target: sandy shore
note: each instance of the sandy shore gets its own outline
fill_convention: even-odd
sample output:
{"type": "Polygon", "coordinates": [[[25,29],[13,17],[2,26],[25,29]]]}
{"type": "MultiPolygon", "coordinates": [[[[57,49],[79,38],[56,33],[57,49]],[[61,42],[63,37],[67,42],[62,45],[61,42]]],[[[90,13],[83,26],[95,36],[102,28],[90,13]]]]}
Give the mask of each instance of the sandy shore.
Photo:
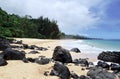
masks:
{"type": "MultiPolygon", "coordinates": [[[[9,64],[5,66],[1,66],[0,69],[0,79],[59,79],[58,77],[54,76],[44,76],[44,72],[47,71],[51,72],[49,71],[51,70],[53,65],[54,65],[54,63],[50,63],[46,65],[41,65],[34,63],[25,63],[21,61],[15,60],[9,60],[8,63],[9,64]]],[[[26,44],[30,45],[34,45],[42,47],[45,47],[49,49],[50,50],[44,51],[39,51],[39,54],[26,54],[26,57],[30,57],[35,58],[41,55],[48,57],[46,58],[51,58],[53,53],[54,48],[57,46],[61,45],[61,41],[65,41],[63,40],[55,40],[39,39],[32,39],[20,38],[16,38],[16,40],[23,40],[23,43],[26,44]]],[[[69,64],[68,66],[71,72],[72,71],[73,71],[79,75],[86,75],[87,71],[88,70],[82,71],[81,68],[83,67],[79,66],[75,66],[74,64],[69,64]]],[[[70,52],[73,58],[78,55],[84,58],[84,57],[88,56],[86,54],[82,53],[78,53],[70,52]]],[[[23,50],[27,53],[32,50],[28,49],[25,49],[27,50],[23,50]]],[[[95,61],[94,57],[92,60],[91,58],[91,61],[95,61]]]]}

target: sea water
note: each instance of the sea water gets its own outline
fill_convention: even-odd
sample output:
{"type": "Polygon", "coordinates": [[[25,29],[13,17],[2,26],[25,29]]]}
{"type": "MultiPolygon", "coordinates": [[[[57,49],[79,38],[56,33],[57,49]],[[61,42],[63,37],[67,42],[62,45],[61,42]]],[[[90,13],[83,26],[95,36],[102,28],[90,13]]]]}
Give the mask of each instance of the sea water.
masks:
{"type": "Polygon", "coordinates": [[[67,49],[69,50],[73,48],[79,48],[81,52],[82,53],[86,53],[87,56],[88,54],[88,58],[90,56],[94,57],[99,55],[98,54],[102,52],[103,51],[120,51],[120,40],[65,40],[61,42],[61,45],[67,49]]]}
{"type": "Polygon", "coordinates": [[[85,40],[83,41],[87,43],[86,44],[97,47],[98,48],[105,50],[118,51],[120,51],[120,40],[85,40]]]}

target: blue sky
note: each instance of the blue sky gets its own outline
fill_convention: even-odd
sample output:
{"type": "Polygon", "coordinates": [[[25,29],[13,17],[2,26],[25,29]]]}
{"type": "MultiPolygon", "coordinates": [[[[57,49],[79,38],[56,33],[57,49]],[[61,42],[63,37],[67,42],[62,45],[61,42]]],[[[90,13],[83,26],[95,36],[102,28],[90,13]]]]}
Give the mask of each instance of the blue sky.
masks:
{"type": "Polygon", "coordinates": [[[59,27],[61,31],[66,33],[67,34],[75,34],[84,35],[89,37],[93,37],[111,39],[120,39],[120,0],[0,0],[0,7],[4,10],[11,14],[17,14],[21,16],[27,15],[31,15],[33,18],[37,18],[41,16],[48,17],[52,20],[57,20],[59,27]]]}

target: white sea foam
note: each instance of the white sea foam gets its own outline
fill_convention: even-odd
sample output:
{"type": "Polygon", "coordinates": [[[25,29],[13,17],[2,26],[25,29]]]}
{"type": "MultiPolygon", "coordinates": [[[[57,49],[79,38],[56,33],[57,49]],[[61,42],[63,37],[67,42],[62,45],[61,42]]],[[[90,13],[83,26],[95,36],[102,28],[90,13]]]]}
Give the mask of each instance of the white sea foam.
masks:
{"type": "Polygon", "coordinates": [[[61,44],[62,46],[70,50],[70,49],[74,48],[78,48],[82,51],[80,52],[89,53],[100,53],[104,50],[91,45],[89,45],[83,40],[64,40],[66,41],[62,41],[61,44]]]}

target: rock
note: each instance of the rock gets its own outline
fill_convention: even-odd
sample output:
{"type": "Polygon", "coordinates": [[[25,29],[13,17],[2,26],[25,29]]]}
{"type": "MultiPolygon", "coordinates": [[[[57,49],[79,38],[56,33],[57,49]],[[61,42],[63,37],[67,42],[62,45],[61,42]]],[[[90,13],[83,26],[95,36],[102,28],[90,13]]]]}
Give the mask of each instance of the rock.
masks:
{"type": "Polygon", "coordinates": [[[82,71],[86,70],[84,69],[86,68],[81,68],[82,71]]]}
{"type": "Polygon", "coordinates": [[[27,54],[36,54],[40,52],[37,51],[31,51],[27,54]]]}
{"type": "Polygon", "coordinates": [[[115,73],[119,78],[120,79],[120,71],[118,71],[115,73]]]}
{"type": "Polygon", "coordinates": [[[104,68],[108,70],[109,70],[110,67],[109,64],[105,63],[107,62],[98,61],[97,66],[100,67],[104,68]]]}
{"type": "Polygon", "coordinates": [[[35,60],[35,62],[41,65],[47,64],[51,61],[49,60],[51,59],[43,57],[39,57],[39,58],[35,60]]]}
{"type": "Polygon", "coordinates": [[[89,61],[88,63],[87,59],[79,59],[79,64],[80,62],[81,66],[89,67],[89,61]]]}
{"type": "Polygon", "coordinates": [[[66,66],[59,62],[56,62],[53,67],[53,70],[51,70],[52,75],[55,75],[61,78],[62,79],[70,79],[70,72],[68,68],[66,66]]]}
{"type": "Polygon", "coordinates": [[[81,79],[91,79],[86,76],[82,75],[78,78],[81,79]]]}
{"type": "Polygon", "coordinates": [[[0,54],[1,55],[3,59],[8,60],[23,60],[24,57],[25,59],[25,54],[24,53],[17,50],[14,50],[9,48],[7,49],[0,54]]]}
{"type": "Polygon", "coordinates": [[[116,52],[112,51],[114,52],[108,51],[104,52],[103,50],[103,52],[99,54],[98,59],[101,60],[108,62],[109,62],[119,63],[120,65],[120,52],[116,52]]]}
{"type": "Polygon", "coordinates": [[[71,77],[74,79],[79,79],[79,77],[76,73],[72,71],[71,73],[71,77]]]}
{"type": "Polygon", "coordinates": [[[54,50],[54,52],[52,58],[53,60],[58,61],[64,63],[71,63],[72,62],[72,58],[71,55],[68,50],[65,49],[60,46],[57,46],[54,50]]]}
{"type": "Polygon", "coordinates": [[[81,51],[77,48],[72,48],[71,50],[72,52],[81,53],[81,51]]]}
{"type": "Polygon", "coordinates": [[[89,63],[89,67],[94,67],[94,63],[92,62],[87,62],[89,63]]]}
{"type": "Polygon", "coordinates": [[[106,70],[102,69],[104,68],[99,67],[95,67],[91,69],[90,69],[87,74],[89,76],[91,77],[89,78],[96,79],[119,79],[115,74],[111,73],[106,70]]]}
{"type": "Polygon", "coordinates": [[[25,63],[29,63],[28,62],[27,58],[23,58],[23,60],[21,60],[25,63]]]}
{"type": "Polygon", "coordinates": [[[120,71],[120,65],[114,64],[113,63],[110,65],[111,69],[111,70],[116,71],[114,70],[120,71]]]}
{"type": "Polygon", "coordinates": [[[44,51],[49,50],[47,48],[41,47],[37,47],[36,46],[37,50],[44,51]]]}
{"type": "Polygon", "coordinates": [[[28,44],[23,44],[23,48],[26,49],[30,48],[29,47],[28,44]]]}
{"type": "Polygon", "coordinates": [[[5,59],[1,58],[0,59],[0,66],[4,66],[8,64],[5,59]]]}
{"type": "Polygon", "coordinates": [[[45,71],[44,74],[46,76],[50,75],[49,74],[48,75],[49,71],[45,71]]]}
{"type": "Polygon", "coordinates": [[[35,61],[36,59],[31,58],[27,58],[27,60],[33,63],[35,63],[35,61]]]}
{"type": "Polygon", "coordinates": [[[79,60],[80,59],[74,59],[73,62],[77,67],[80,63],[79,60]]]}
{"type": "Polygon", "coordinates": [[[76,66],[77,65],[81,64],[81,66],[89,67],[89,61],[88,63],[87,59],[83,59],[79,58],[81,59],[74,59],[73,62],[76,66]]]}
{"type": "Polygon", "coordinates": [[[22,40],[18,41],[17,40],[15,44],[22,44],[22,40]]]}
{"type": "Polygon", "coordinates": [[[32,45],[28,47],[31,49],[34,49],[38,46],[32,45]]]}
{"type": "Polygon", "coordinates": [[[8,40],[3,38],[0,38],[0,51],[4,51],[5,49],[10,48],[10,44],[8,40]]]}

